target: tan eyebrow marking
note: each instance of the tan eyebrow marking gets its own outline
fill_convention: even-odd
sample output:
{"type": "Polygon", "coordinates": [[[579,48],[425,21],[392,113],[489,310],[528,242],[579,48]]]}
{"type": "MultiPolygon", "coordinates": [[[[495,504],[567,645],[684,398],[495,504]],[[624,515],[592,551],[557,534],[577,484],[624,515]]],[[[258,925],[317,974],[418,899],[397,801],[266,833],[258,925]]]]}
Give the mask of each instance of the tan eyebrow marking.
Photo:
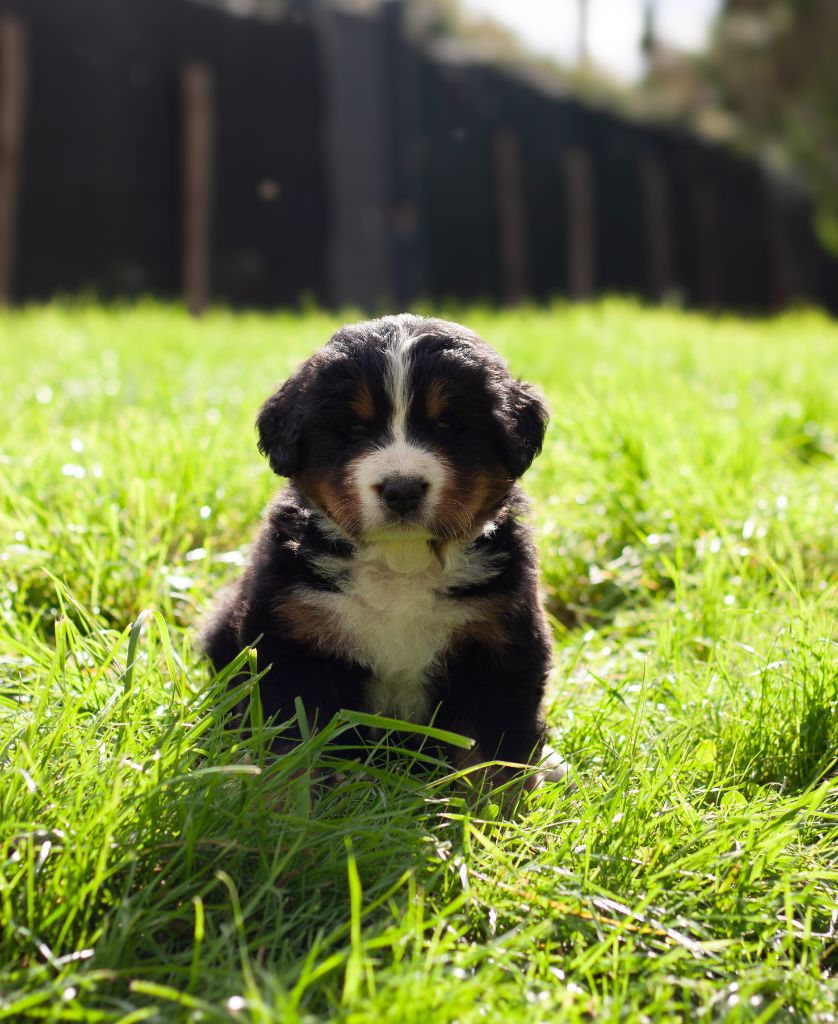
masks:
{"type": "Polygon", "coordinates": [[[448,407],[448,398],[444,390],[444,386],[438,379],[434,379],[429,386],[426,397],[426,412],[429,419],[436,419],[442,416],[448,407]]]}
{"type": "Polygon", "coordinates": [[[375,411],[373,398],[369,388],[366,383],[361,383],[349,406],[360,420],[368,422],[374,419],[375,411]]]}

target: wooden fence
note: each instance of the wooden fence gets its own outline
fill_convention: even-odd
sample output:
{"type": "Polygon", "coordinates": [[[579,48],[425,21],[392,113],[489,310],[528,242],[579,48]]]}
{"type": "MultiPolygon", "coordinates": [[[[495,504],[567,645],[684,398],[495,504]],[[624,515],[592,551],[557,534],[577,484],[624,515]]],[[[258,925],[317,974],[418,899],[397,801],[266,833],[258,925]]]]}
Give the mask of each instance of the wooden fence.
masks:
{"type": "Polygon", "coordinates": [[[799,189],[750,161],[683,133],[641,125],[534,86],[496,68],[444,59],[419,49],[403,36],[397,2],[366,17],[322,9],[267,23],[225,15],[188,0],[0,0],[0,301],[42,299],[58,293],[179,296],[198,314],[212,301],[272,307],[311,298],[326,304],[402,308],[419,297],[490,300],[510,304],[562,294],[578,300],[609,291],[714,308],[775,309],[800,298],[835,308],[838,303],[838,270],[814,239],[809,202],[799,189]]]}

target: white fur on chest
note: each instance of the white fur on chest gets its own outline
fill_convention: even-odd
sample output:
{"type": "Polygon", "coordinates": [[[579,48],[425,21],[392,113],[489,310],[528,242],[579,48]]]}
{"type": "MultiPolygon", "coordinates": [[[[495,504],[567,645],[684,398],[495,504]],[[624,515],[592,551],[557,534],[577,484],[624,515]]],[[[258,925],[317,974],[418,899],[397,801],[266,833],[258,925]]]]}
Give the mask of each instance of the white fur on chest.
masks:
{"type": "Polygon", "coordinates": [[[328,644],[340,654],[370,669],[365,696],[369,710],[411,721],[426,721],[431,710],[425,681],[450,644],[454,633],[481,614],[480,603],[448,597],[444,591],[452,587],[465,586],[489,579],[498,572],[491,557],[467,548],[448,553],[444,567],[435,559],[407,558],[405,563],[423,567],[414,572],[394,571],[392,557],[385,546],[375,545],[356,552],[346,573],[347,562],[322,558],[320,568],[339,579],[340,592],[305,591],[305,600],[331,612],[335,627],[328,644]]]}

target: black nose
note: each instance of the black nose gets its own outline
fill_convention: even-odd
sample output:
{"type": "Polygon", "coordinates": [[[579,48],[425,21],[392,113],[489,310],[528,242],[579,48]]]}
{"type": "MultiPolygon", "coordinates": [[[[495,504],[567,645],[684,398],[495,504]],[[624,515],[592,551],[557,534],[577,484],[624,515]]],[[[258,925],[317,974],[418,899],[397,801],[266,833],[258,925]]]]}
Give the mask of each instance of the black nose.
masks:
{"type": "Polygon", "coordinates": [[[428,485],[421,477],[394,476],[384,479],[379,488],[379,492],[383,501],[390,509],[403,515],[416,510],[421,502],[428,485]]]}

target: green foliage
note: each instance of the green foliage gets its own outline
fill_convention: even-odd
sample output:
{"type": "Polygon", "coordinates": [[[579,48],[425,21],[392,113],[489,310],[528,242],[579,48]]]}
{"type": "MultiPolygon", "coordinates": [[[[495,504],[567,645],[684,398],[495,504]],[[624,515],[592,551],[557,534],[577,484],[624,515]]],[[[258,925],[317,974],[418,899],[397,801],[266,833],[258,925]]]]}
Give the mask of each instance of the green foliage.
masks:
{"type": "Polygon", "coordinates": [[[818,232],[822,243],[838,256],[838,144],[838,67],[833,56],[838,32],[838,7],[833,0],[727,0],[715,34],[715,41],[705,63],[722,107],[737,118],[742,140],[775,156],[780,152],[801,170],[818,205],[818,232]]]}
{"type": "Polygon", "coordinates": [[[835,616],[838,605],[838,328],[818,314],[801,312],[770,321],[715,320],[610,301],[591,307],[458,312],[546,392],[554,414],[545,451],[527,477],[557,640],[552,730],[578,787],[552,783],[527,797],[480,795],[428,758],[387,744],[353,757],[351,720],[337,720],[279,761],[266,752],[275,730],[255,708],[244,732],[223,727],[239,692],[212,675],[193,650],[193,627],[219,587],[236,573],[259,511],[276,484],[254,448],[253,413],[276,381],[326,338],[336,319],[322,314],[263,316],[216,312],[199,322],[166,307],[52,307],[0,314],[0,772],[0,1020],[107,1021],[586,1021],[835,1019],[838,804],[834,784],[838,711],[835,616]]]}

